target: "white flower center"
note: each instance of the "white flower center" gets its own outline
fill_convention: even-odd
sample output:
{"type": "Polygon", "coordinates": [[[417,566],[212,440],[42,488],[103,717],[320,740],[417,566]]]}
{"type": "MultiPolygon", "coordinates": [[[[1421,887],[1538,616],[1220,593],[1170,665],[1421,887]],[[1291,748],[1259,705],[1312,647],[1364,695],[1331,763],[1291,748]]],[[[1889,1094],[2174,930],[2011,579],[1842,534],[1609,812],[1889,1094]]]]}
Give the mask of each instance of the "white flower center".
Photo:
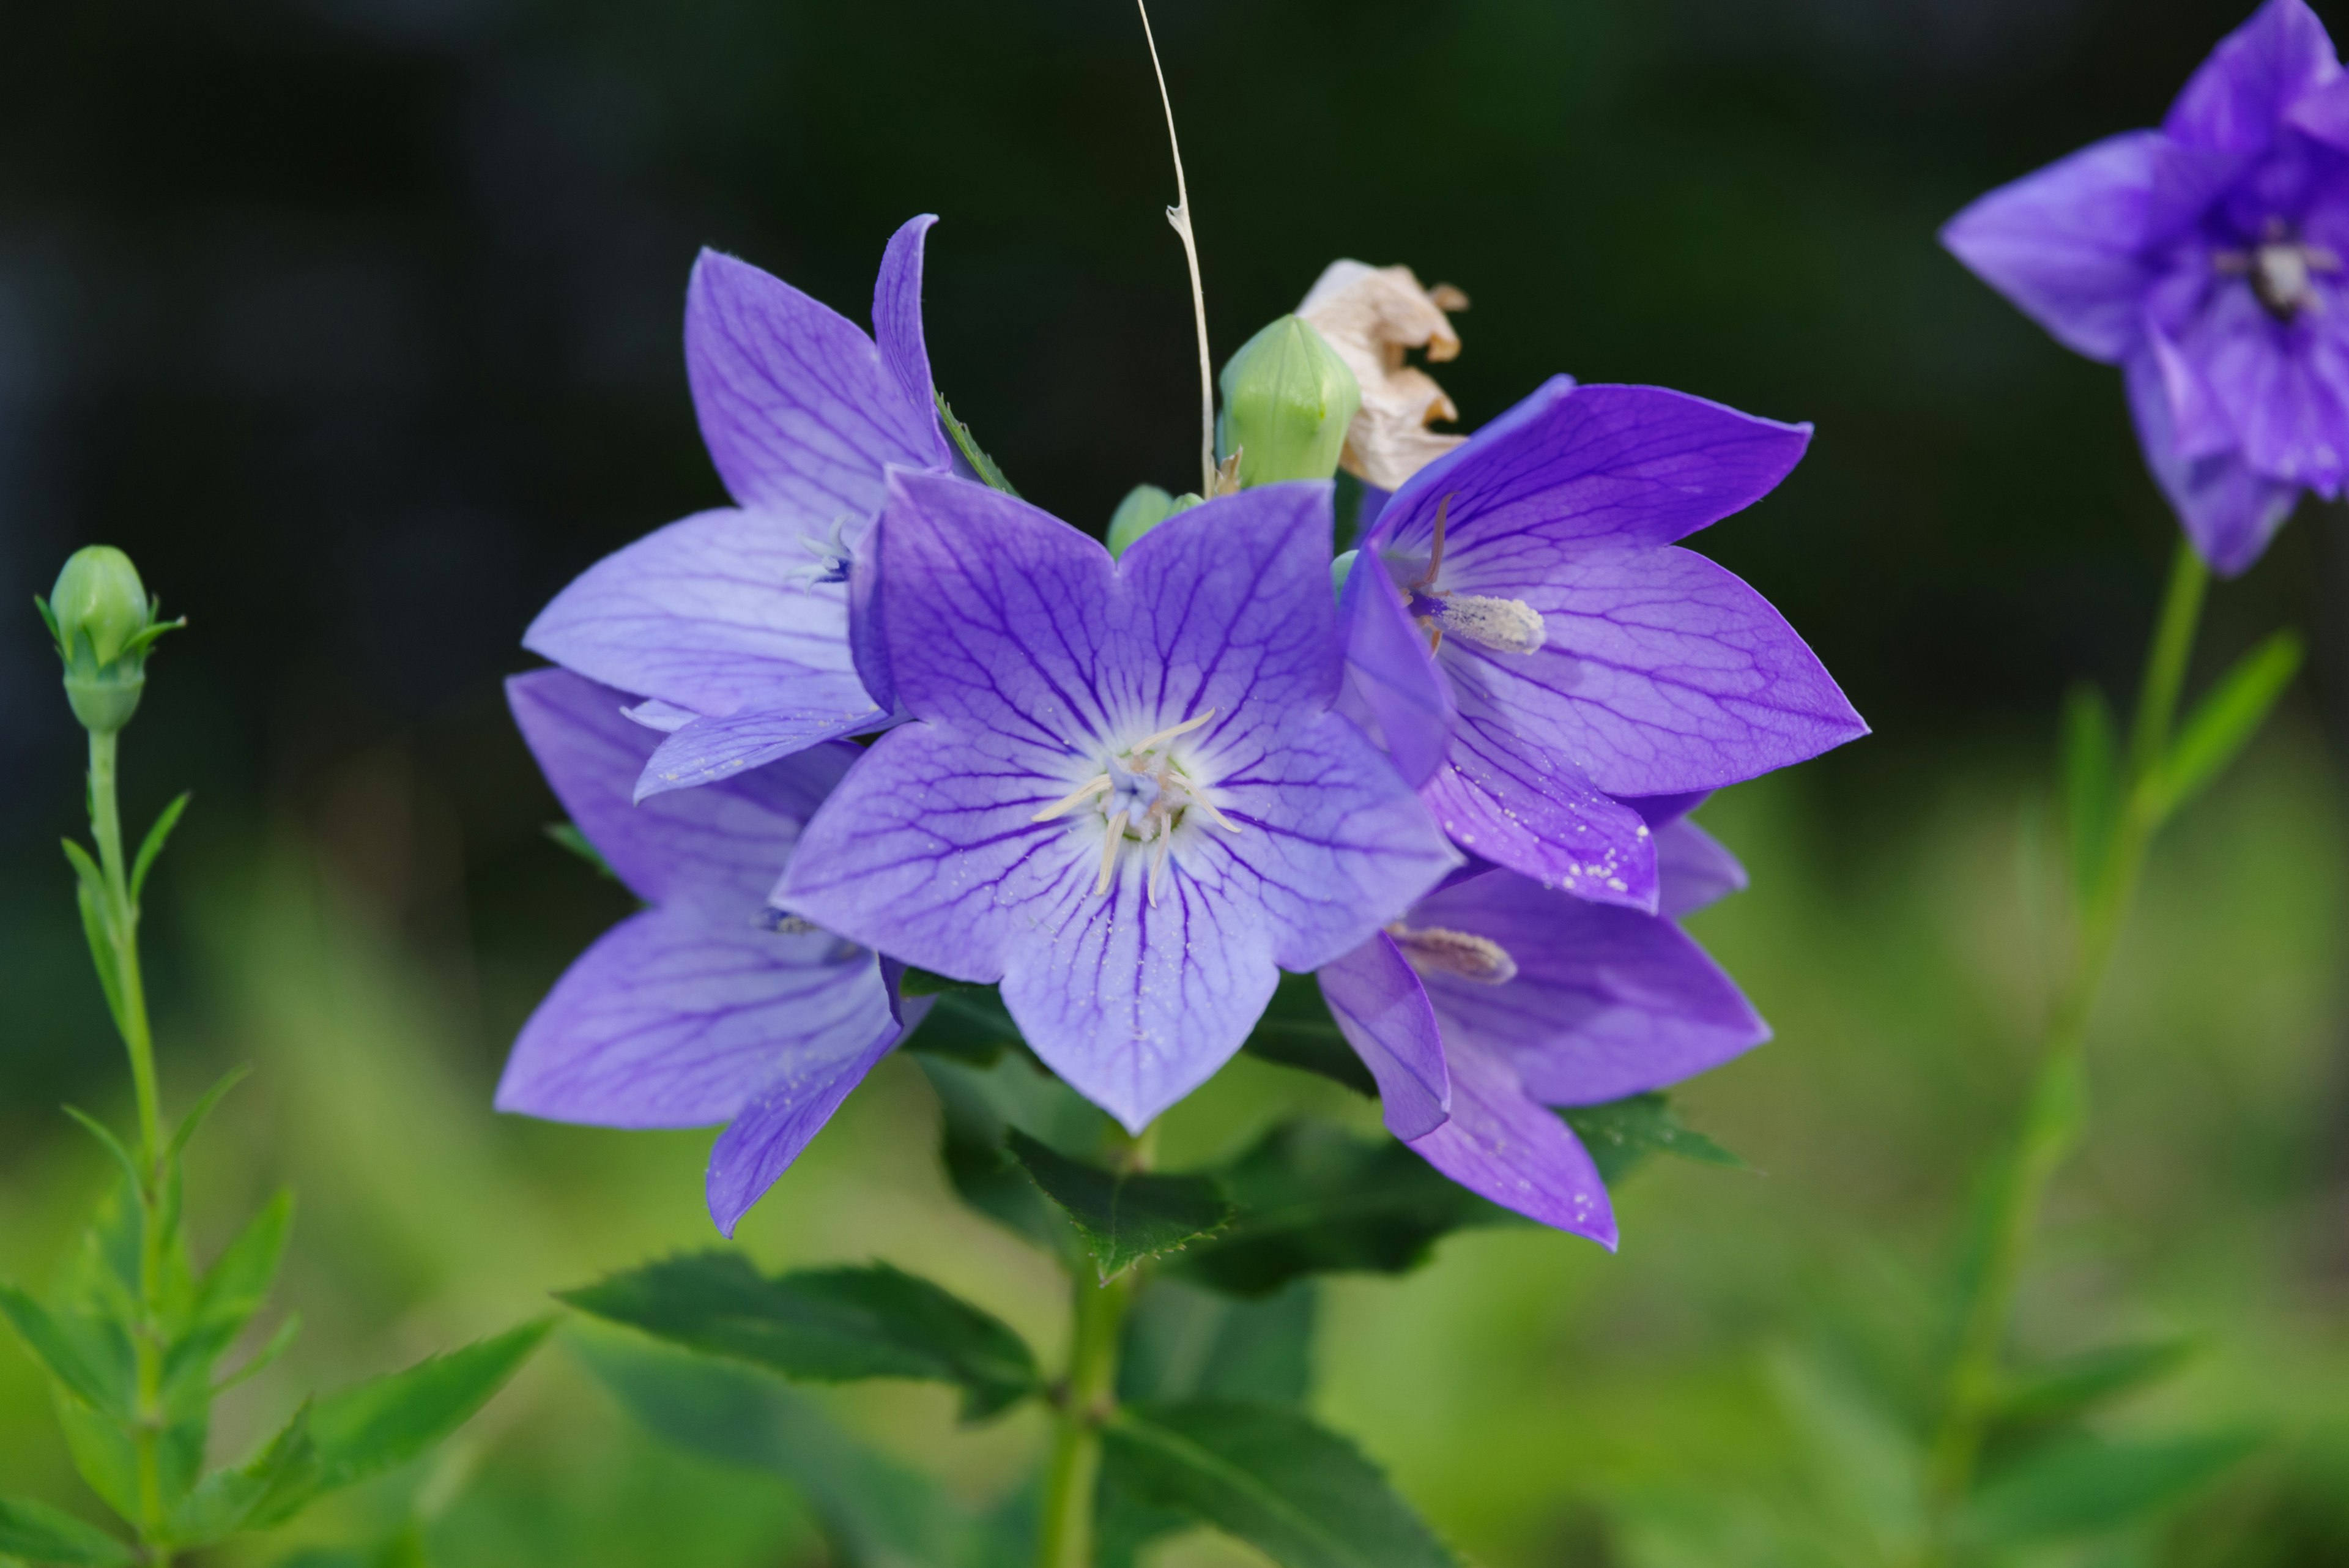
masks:
{"type": "Polygon", "coordinates": [[[2340,254],[2329,247],[2295,239],[2285,222],[2272,218],[2265,226],[2261,243],[2248,251],[2219,251],[2211,257],[2214,269],[2222,275],[2244,276],[2256,298],[2278,320],[2289,323],[2302,314],[2322,314],[2327,306],[2324,295],[2314,286],[2317,275],[2341,273],[2344,267],[2340,254]]]}
{"type": "Polygon", "coordinates": [[[1445,975],[1494,986],[1508,983],[1519,971],[1512,955],[1497,942],[1475,934],[1442,928],[1413,928],[1398,921],[1385,929],[1412,966],[1423,976],[1445,975]]]}
{"type": "Polygon", "coordinates": [[[1128,842],[1145,848],[1152,854],[1147,895],[1155,908],[1172,852],[1174,835],[1194,807],[1216,827],[1237,835],[1242,828],[1221,812],[1172,755],[1171,742],[1213,720],[1214,709],[1163,730],[1105,761],[1102,772],[1062,799],[1037,813],[1030,820],[1040,823],[1064,816],[1092,802],[1102,826],[1102,848],[1095,892],[1105,896],[1114,878],[1120,856],[1128,842]]]}

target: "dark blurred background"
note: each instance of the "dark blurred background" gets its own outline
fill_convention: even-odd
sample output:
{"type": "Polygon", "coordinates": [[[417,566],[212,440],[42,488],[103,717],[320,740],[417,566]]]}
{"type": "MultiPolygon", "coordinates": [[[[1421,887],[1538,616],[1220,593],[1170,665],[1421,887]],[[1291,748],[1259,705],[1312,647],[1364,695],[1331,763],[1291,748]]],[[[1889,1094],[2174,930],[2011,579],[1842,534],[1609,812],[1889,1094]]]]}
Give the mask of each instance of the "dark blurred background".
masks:
{"type": "MultiPolygon", "coordinates": [[[[1027,495],[1093,528],[1137,481],[1184,486],[1196,427],[1190,321],[1163,123],[1133,6],[1123,0],[70,0],[0,10],[0,1183],[32,1181],[62,1099],[115,1097],[119,1057],[80,955],[55,841],[78,826],[78,746],[29,598],[79,544],[122,545],[188,630],[165,642],[126,753],[132,818],[193,785],[180,876],[230,875],[274,843],[295,842],[402,951],[461,958],[458,1081],[482,1089],[532,997],[619,907],[540,838],[552,806],[504,715],[499,690],[533,610],[596,556],[723,495],[698,442],[678,337],[686,274],[703,244],[745,255],[864,322],[881,244],[908,214],[934,210],[926,317],[938,385],[1027,495]]],[[[2176,531],[2137,457],[2115,373],[2059,349],[1937,248],[1934,229],[1973,195],[2102,135],[2148,123],[2246,4],[2223,0],[1159,0],[1154,17],[1184,138],[1217,359],[1296,300],[1333,257],[1403,264],[1468,291],[1464,357],[1438,372],[1473,429],[1552,373],[1665,384],[1819,429],[1810,457],[1775,496],[1692,542],[1751,579],[1813,641],[1878,734],[1802,771],[1775,805],[1824,897],[1869,882],[1934,823],[1943,779],[1992,758],[2035,759],[2067,682],[2087,678],[2127,696],[2176,531]]],[[[2319,657],[2294,701],[2310,875],[2337,880],[2331,774],[2312,758],[2347,694],[2343,518],[2306,505],[2262,566],[2216,595],[2201,670],[2284,621],[2308,628],[2319,657]]],[[[1944,1196],[2010,1103],[2012,1060],[1951,1068],[1983,1092],[1945,1137],[1944,1196]]],[[[2340,1173],[2342,1075],[2322,1065],[2293,1094],[2315,1116],[2291,1168],[2340,1173]]],[[[165,1010],[189,1002],[202,918],[159,919],[152,939],[165,1010]]],[[[2302,964],[2328,1000],[2334,948],[2302,964]]]]}

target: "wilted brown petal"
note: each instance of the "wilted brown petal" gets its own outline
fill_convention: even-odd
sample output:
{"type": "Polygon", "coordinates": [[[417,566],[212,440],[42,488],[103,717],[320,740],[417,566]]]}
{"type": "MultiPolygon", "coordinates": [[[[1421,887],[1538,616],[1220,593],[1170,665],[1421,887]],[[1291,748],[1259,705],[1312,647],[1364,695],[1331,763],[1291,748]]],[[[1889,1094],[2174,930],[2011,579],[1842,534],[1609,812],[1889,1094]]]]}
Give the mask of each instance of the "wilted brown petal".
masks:
{"type": "Polygon", "coordinates": [[[1425,464],[1463,443],[1466,437],[1428,430],[1433,421],[1456,421],[1459,411],[1431,376],[1404,361],[1409,349],[1423,348],[1430,362],[1456,358],[1462,345],[1446,315],[1468,306],[1466,296],[1448,284],[1427,290],[1406,265],[1373,268],[1357,261],[1340,260],[1328,266],[1297,312],[1316,328],[1353,373],[1361,389],[1361,406],[1350,427],[1340,465],[1373,485],[1393,491],[1425,464]]]}

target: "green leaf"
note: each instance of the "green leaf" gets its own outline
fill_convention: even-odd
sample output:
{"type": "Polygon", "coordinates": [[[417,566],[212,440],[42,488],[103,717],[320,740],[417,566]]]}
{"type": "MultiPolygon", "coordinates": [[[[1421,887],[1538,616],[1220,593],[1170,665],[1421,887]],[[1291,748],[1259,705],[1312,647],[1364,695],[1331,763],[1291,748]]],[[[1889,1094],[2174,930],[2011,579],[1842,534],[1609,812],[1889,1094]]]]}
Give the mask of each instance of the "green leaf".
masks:
{"type": "Polygon", "coordinates": [[[937,995],[957,991],[988,991],[995,988],[981,983],[959,981],[921,969],[908,967],[901,971],[899,985],[901,995],[910,997],[937,995]]]}
{"type": "Polygon", "coordinates": [[[546,825],[543,830],[548,838],[591,867],[605,878],[616,882],[621,879],[604,856],[574,824],[564,821],[546,825]]]}
{"type": "Polygon", "coordinates": [[[1282,973],[1271,1002],[1242,1048],[1265,1060],[1326,1076],[1371,1099],[1377,1096],[1377,1085],[1357,1054],[1346,1043],[1322,997],[1318,982],[1309,975],[1282,973]]]}
{"type": "Polygon", "coordinates": [[[47,1564],[71,1565],[75,1568],[128,1568],[138,1560],[131,1549],[107,1532],[74,1516],[33,1501],[0,1498],[0,1554],[47,1564]]]}
{"type": "Polygon", "coordinates": [[[1257,1548],[1284,1568],[1449,1568],[1456,1560],[1353,1446],[1289,1409],[1232,1401],[1128,1406],[1105,1428],[1105,1467],[1120,1490],[1155,1507],[1176,1510],[1257,1548]]]}
{"type": "Polygon", "coordinates": [[[305,1406],[260,1453],[242,1466],[212,1473],[195,1487],[175,1511],[172,1524],[174,1543],[190,1548],[205,1546],[246,1530],[264,1528],[289,1519],[317,1496],[326,1484],[323,1463],[314,1440],[312,1407],[305,1406]]]}
{"type": "Polygon", "coordinates": [[[1821,1358],[1781,1347],[1771,1355],[1768,1368],[1780,1405],[1807,1453],[1811,1472],[1829,1504],[1867,1533],[1881,1561],[1904,1561],[1915,1552],[1925,1527],[1924,1456],[1921,1445],[1872,1390],[1843,1368],[1821,1358]]]}
{"type": "Polygon", "coordinates": [[[176,1163],[195,1134],[229,1093],[253,1072],[249,1064],[240,1064],[227,1072],[205,1092],[181,1118],[171,1137],[166,1159],[176,1163]]]}
{"type": "Polygon", "coordinates": [[[543,1341],[556,1321],[546,1317],[430,1359],[399,1373],[365,1382],[317,1400],[310,1428],[319,1455],[322,1487],[339,1487],[409,1460],[447,1438],[471,1417],[506,1383],[543,1341]]]}
{"type": "Polygon", "coordinates": [[[292,1222],[292,1192],[281,1189],[226,1249],[201,1280],[182,1326],[166,1348],[162,1371],[164,1398],[169,1408],[200,1407],[210,1400],[212,1368],[265,1303],[281,1262],[292,1222]]]}
{"type": "Polygon", "coordinates": [[[799,1489],[816,1518],[838,1568],[945,1568],[975,1563],[982,1553],[985,1527],[926,1476],[869,1449],[813,1405],[766,1374],[747,1367],[667,1350],[591,1340],[574,1346],[591,1371],[637,1420],[666,1442],[724,1464],[781,1476],[799,1489]]]}
{"type": "Polygon", "coordinates": [[[943,1057],[979,1066],[990,1065],[1008,1052],[1026,1055],[1026,1047],[996,988],[968,986],[921,971],[907,971],[905,995],[933,997],[927,1014],[903,1042],[902,1048],[924,1056],[943,1057]],[[915,976],[941,989],[927,992],[914,989],[915,976]]]}
{"type": "Polygon", "coordinates": [[[1151,1280],[1137,1297],[1126,1320],[1118,1366],[1118,1397],[1125,1402],[1235,1398],[1260,1404],[1303,1405],[1311,1382],[1310,1350],[1318,1310],[1318,1290],[1311,1281],[1299,1280],[1264,1300],[1248,1300],[1222,1295],[1167,1276],[1151,1280]]]}
{"type": "Polygon", "coordinates": [[[1442,1176],[1405,1146],[1391,1138],[1363,1139],[1319,1122],[1291,1122],[1278,1127],[1219,1175],[1237,1212],[1226,1230],[1189,1249],[1175,1267],[1187,1277],[1232,1294],[1265,1296],[1305,1274],[1337,1272],[1406,1272],[1426,1260],[1437,1238],[1463,1227],[1522,1221],[1442,1176]]]}
{"type": "Polygon", "coordinates": [[[90,1115],[71,1105],[61,1106],[64,1113],[89,1132],[115,1159],[130,1185],[134,1189],[140,1180],[140,1173],[135,1159],[115,1133],[90,1115]]]}
{"type": "Polygon", "coordinates": [[[1650,1092],[1599,1105],[1567,1108],[1559,1113],[1590,1154],[1603,1180],[1611,1184],[1656,1153],[1668,1153],[1693,1162],[1746,1169],[1744,1161],[1707,1137],[1688,1127],[1672,1109],[1665,1094],[1650,1092]]]}
{"type": "Polygon", "coordinates": [[[118,1324],[75,1314],[54,1314],[26,1293],[11,1285],[0,1284],[0,1311],[26,1346],[61,1388],[93,1409],[121,1423],[129,1420],[133,1366],[131,1345],[118,1324]]]}
{"type": "Polygon", "coordinates": [[[1004,1147],[1007,1135],[1014,1126],[1061,1150],[1102,1147],[1115,1124],[1040,1064],[1025,1049],[1001,1054],[987,1066],[934,1054],[916,1057],[939,1100],[943,1114],[942,1156],[947,1177],[963,1201],[1031,1240],[1072,1267],[1080,1262],[1082,1244],[1063,1211],[1047,1199],[1004,1147]]]}
{"type": "Polygon", "coordinates": [[[2197,1354],[2199,1343],[2190,1339],[2174,1339],[2111,1347],[2084,1354],[2012,1379],[1998,1399],[1997,1418],[2003,1422],[2033,1425],[2072,1419],[2171,1374],[2197,1354]]]}
{"type": "Polygon", "coordinates": [[[2067,692],[2063,718],[2061,758],[2064,836],[2075,898],[2084,905],[2094,894],[2111,848],[2122,805],[2117,728],[2110,708],[2100,691],[2083,683],[2067,692]]]}
{"type": "Polygon", "coordinates": [[[895,1376],[947,1382],[961,1386],[965,1419],[982,1419],[1037,1391],[1041,1382],[1030,1349],[1003,1323],[928,1282],[884,1264],[761,1275],[738,1253],[709,1251],[670,1259],[617,1275],[560,1297],[583,1312],[631,1326],[688,1348],[740,1360],[795,1377],[823,1382],[895,1376]]]}
{"type": "Polygon", "coordinates": [[[2262,1438],[2243,1432],[2135,1441],[2082,1438],[2044,1449],[1987,1478],[1961,1515],[1958,1526],[1966,1539],[1982,1546],[1998,1547],[2094,1535],[2144,1521],[2203,1488],[2261,1446],[2262,1438]]]}
{"type": "Polygon", "coordinates": [[[166,806],[150,827],[136,856],[129,883],[129,897],[134,905],[140,901],[148,875],[191,799],[191,792],[183,792],[166,806]]]}
{"type": "Polygon", "coordinates": [[[1109,1170],[1071,1158],[1016,1129],[1008,1135],[1007,1147],[1040,1189],[1066,1210],[1086,1241],[1103,1283],[1138,1262],[1183,1247],[1215,1232],[1229,1221],[1234,1210],[1213,1178],[1109,1170]]]}
{"type": "Polygon", "coordinates": [[[934,400],[947,434],[964,459],[985,483],[996,490],[1017,497],[1019,493],[991,458],[978,447],[968,427],[954,415],[943,394],[934,389],[934,400]]]}
{"type": "Polygon", "coordinates": [[[2277,632],[2239,660],[2186,719],[2153,781],[2155,818],[2164,818],[2194,797],[2231,763],[2259,731],[2297,673],[2305,651],[2298,633],[2288,629],[2277,632]]]}
{"type": "Polygon", "coordinates": [[[77,874],[76,899],[86,939],[109,1012],[118,1028],[127,1033],[122,996],[110,933],[109,898],[103,875],[88,852],[74,840],[61,840],[64,852],[77,874]]]}

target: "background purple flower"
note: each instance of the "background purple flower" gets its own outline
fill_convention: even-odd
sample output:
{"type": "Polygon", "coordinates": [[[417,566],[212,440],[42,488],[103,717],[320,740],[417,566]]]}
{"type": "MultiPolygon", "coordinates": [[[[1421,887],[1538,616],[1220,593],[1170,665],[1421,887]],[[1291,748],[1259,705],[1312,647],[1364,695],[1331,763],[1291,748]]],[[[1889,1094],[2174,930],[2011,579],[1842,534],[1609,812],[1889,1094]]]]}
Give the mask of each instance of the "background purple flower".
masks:
{"type": "Polygon", "coordinates": [[[1702,792],[1802,760],[1865,732],[1866,727],[1807,647],[1760,596],[1726,570],[1672,544],[1767,494],[1801,457],[1810,432],[1660,388],[1578,385],[1560,376],[1411,480],[1384,508],[1363,542],[1361,562],[1382,561],[1385,572],[1352,571],[1343,591],[1350,697],[1462,847],[1542,883],[1592,898],[1653,910],[1658,898],[1654,846],[1642,815],[1621,798],[1702,792]]]}
{"type": "Polygon", "coordinates": [[[738,506],[687,517],[604,559],[563,591],[528,628],[524,645],[558,664],[652,701],[636,710],[640,721],[672,732],[647,764],[637,793],[643,796],[724,777],[826,739],[878,727],[888,719],[885,675],[862,680],[851,643],[851,599],[864,583],[855,564],[882,499],[885,466],[947,469],[948,448],[936,415],[919,307],[924,237],[935,218],[922,215],[903,225],[886,246],[874,292],[874,337],[790,286],[731,256],[703,251],[688,286],[685,336],[688,374],[705,446],[738,506]]]}
{"type": "Polygon", "coordinates": [[[1457,863],[1438,830],[1391,763],[1332,708],[1341,670],[1328,580],[1331,522],[1328,484],[1269,485],[1195,508],[1149,532],[1115,563],[1096,541],[1018,500],[960,480],[896,471],[878,535],[885,630],[898,697],[915,720],[880,739],[811,824],[781,894],[792,909],[921,967],[977,983],[1001,980],[1003,999],[1036,1053],[1080,1091],[1136,1129],[1211,1075],[1239,1045],[1270,998],[1279,968],[1308,971],[1356,947],[1457,863]]]}
{"type": "Polygon", "coordinates": [[[2302,0],[2272,0],[2220,45],[2178,95],[2159,130],[2130,132],[2098,142],[1977,201],[1946,225],[1941,238],[1952,253],[2070,348],[2120,367],[2147,461],[2198,548],[2216,571],[2232,576],[2256,561],[2303,489],[2337,496],[2349,466],[2349,89],[2324,27],[2302,0]]]}
{"type": "Polygon", "coordinates": [[[855,749],[832,742],[706,788],[631,803],[635,784],[659,735],[624,715],[624,695],[564,670],[540,670],[508,681],[509,701],[520,729],[572,820],[631,890],[653,907],[616,925],[574,961],[523,1029],[498,1088],[497,1108],[556,1120],[636,1129],[730,1124],[712,1150],[707,1189],[712,1219],[730,1236],[743,1212],[767,1189],[903,1031],[878,957],[823,930],[777,930],[765,899],[809,816],[848,769],[855,749]]]}

